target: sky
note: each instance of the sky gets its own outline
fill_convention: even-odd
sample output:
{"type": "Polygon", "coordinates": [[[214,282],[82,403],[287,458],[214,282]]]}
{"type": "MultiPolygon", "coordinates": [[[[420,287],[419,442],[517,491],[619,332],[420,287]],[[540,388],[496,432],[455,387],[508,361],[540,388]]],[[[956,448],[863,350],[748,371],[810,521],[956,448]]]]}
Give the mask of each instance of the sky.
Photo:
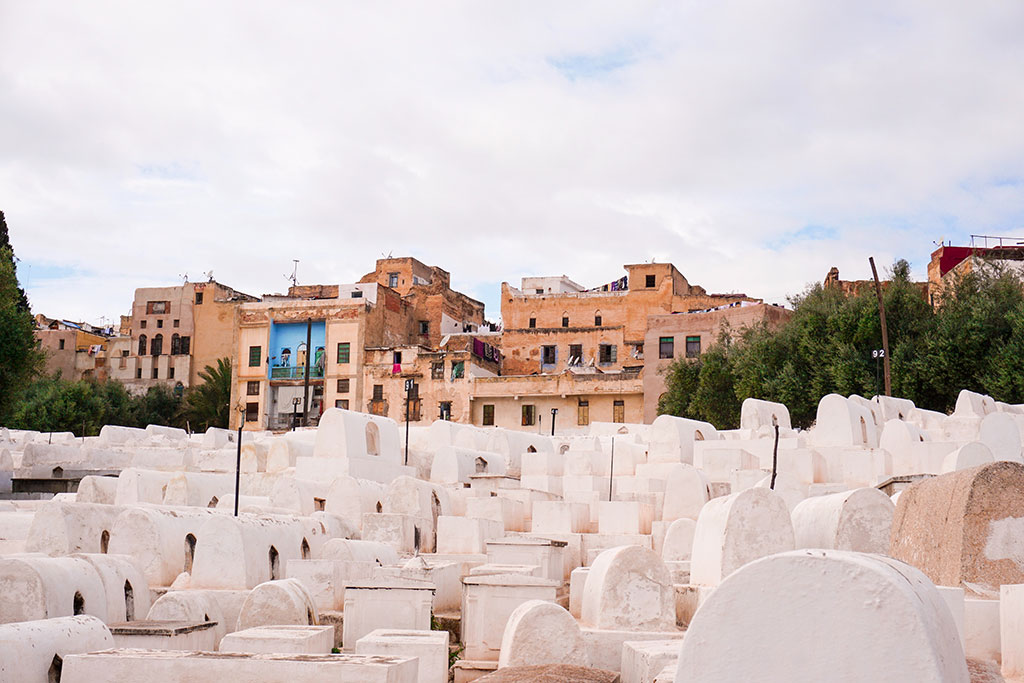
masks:
{"type": "Polygon", "coordinates": [[[285,291],[296,258],[300,284],[355,282],[384,255],[413,256],[450,272],[453,287],[485,302],[489,319],[500,317],[500,283],[534,275],[566,275],[588,288],[622,277],[624,263],[669,262],[709,292],[741,292],[780,304],[837,265],[844,279],[870,278],[869,255],[881,266],[906,257],[920,280],[937,241],[967,244],[972,234],[1024,236],[1024,2],[982,0],[789,0],[510,2],[351,2],[68,2],[0,0],[0,200],[33,309],[52,317],[110,323],[129,311],[135,288],[214,279],[251,294],[285,291]]]}

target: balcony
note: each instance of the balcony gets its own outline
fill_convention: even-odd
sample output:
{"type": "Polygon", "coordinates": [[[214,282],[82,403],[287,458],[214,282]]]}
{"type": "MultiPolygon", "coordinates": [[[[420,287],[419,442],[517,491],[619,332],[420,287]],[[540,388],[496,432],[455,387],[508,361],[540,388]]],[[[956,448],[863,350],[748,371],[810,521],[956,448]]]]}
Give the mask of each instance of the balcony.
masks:
{"type": "MultiPolygon", "coordinates": [[[[284,366],[280,367],[270,367],[270,380],[301,380],[305,379],[305,368],[301,366],[284,366]]],[[[314,379],[323,378],[324,374],[323,369],[312,365],[309,369],[309,378],[314,379]]]]}

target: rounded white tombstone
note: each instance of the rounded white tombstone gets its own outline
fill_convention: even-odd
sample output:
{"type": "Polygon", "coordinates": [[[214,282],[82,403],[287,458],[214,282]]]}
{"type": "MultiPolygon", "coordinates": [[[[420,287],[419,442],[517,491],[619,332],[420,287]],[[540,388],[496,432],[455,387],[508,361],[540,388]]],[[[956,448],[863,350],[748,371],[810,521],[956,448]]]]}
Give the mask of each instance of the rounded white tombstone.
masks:
{"type": "Polygon", "coordinates": [[[875,488],[860,488],[849,491],[809,498],[798,504],[792,514],[792,518],[797,548],[820,548],[884,554],[888,553],[891,527],[895,508],[893,501],[883,492],[875,488]]]}
{"type": "Polygon", "coordinates": [[[95,569],[103,585],[107,602],[108,624],[145,618],[151,606],[150,590],[145,578],[128,556],[103,554],[79,554],[72,557],[86,561],[95,569]]]}
{"type": "Polygon", "coordinates": [[[678,462],[688,464],[693,464],[694,442],[705,440],[718,440],[720,436],[714,426],[709,423],[667,415],[659,415],[650,425],[650,438],[648,463],[659,463],[678,462]]]}
{"type": "Polygon", "coordinates": [[[734,681],[922,681],[967,683],[969,679],[963,650],[953,617],[935,586],[917,569],[887,557],[830,550],[801,550],[762,558],[733,573],[711,594],[694,615],[683,641],[675,679],[679,683],[734,681]]]}
{"type": "Polygon", "coordinates": [[[781,430],[792,430],[789,410],[784,404],[751,398],[746,398],[741,406],[740,428],[756,431],[763,427],[773,427],[777,424],[781,430]]]}
{"type": "Polygon", "coordinates": [[[110,632],[101,620],[91,616],[64,617],[0,625],[0,681],[19,682],[58,681],[64,656],[110,649],[116,647],[110,632]]]}
{"type": "Polygon", "coordinates": [[[732,495],[713,499],[704,506],[697,521],[691,558],[691,583],[716,587],[723,579],[743,565],[761,557],[795,549],[794,533],[789,511],[783,498],[770,489],[754,487],[732,495]]]}
{"type": "Polygon", "coordinates": [[[824,446],[849,446],[878,447],[878,435],[874,417],[869,408],[837,394],[830,394],[823,397],[818,404],[815,427],[810,431],[810,439],[813,444],[824,446]]]}
{"type": "Polygon", "coordinates": [[[260,626],[281,625],[318,625],[318,614],[314,601],[305,587],[296,579],[286,579],[266,582],[255,587],[244,601],[238,619],[236,631],[260,626]]]}
{"type": "Polygon", "coordinates": [[[3,589],[0,601],[0,623],[8,623],[86,614],[94,616],[106,623],[109,619],[106,593],[102,582],[94,567],[84,560],[67,557],[52,558],[34,555],[0,557],[0,585],[3,589]]]}
{"type": "Polygon", "coordinates": [[[516,607],[507,621],[503,634],[498,664],[499,669],[510,666],[523,666],[549,664],[567,664],[585,667],[588,663],[587,648],[578,624],[569,612],[557,604],[540,600],[529,600],[516,607]]]}
{"type": "Polygon", "coordinates": [[[335,478],[328,487],[325,511],[342,517],[357,528],[361,528],[363,514],[367,513],[382,512],[386,485],[379,482],[363,479],[358,479],[347,475],[335,478]]]}
{"type": "Polygon", "coordinates": [[[982,442],[969,442],[947,455],[944,459],[942,465],[942,473],[947,473],[979,466],[996,461],[991,449],[982,442]]]}
{"type": "Polygon", "coordinates": [[[696,526],[696,521],[688,518],[681,518],[672,522],[667,529],[663,543],[662,552],[662,561],[689,561],[691,557],[696,526]]]}
{"type": "Polygon", "coordinates": [[[965,389],[959,392],[953,413],[954,417],[982,417],[996,411],[995,402],[990,396],[969,391],[965,389]]]}
{"type": "Polygon", "coordinates": [[[689,464],[681,463],[675,463],[666,479],[666,485],[662,515],[662,521],[672,521],[682,518],[697,519],[701,510],[710,498],[708,481],[704,475],[696,468],[689,464]]]}
{"type": "Polygon", "coordinates": [[[633,631],[675,631],[675,598],[671,577],[663,561],[652,551],[640,546],[620,546],[605,550],[597,556],[587,576],[581,607],[581,623],[592,628],[633,631]]]}
{"type": "Polygon", "coordinates": [[[1014,415],[1007,413],[993,412],[986,415],[981,421],[978,440],[988,446],[995,461],[1011,461],[1023,464],[1021,433],[1014,415]]]}

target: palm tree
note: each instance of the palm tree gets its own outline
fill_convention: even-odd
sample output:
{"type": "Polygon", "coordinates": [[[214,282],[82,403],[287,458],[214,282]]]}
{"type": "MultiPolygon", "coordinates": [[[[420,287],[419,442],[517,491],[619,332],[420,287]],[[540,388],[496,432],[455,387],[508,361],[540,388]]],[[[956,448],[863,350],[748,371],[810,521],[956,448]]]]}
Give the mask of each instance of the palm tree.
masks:
{"type": "Polygon", "coordinates": [[[208,365],[199,374],[202,383],[189,389],[185,396],[182,411],[183,417],[188,420],[193,429],[216,427],[226,428],[228,424],[231,383],[231,364],[228,358],[217,359],[216,367],[208,365]]]}

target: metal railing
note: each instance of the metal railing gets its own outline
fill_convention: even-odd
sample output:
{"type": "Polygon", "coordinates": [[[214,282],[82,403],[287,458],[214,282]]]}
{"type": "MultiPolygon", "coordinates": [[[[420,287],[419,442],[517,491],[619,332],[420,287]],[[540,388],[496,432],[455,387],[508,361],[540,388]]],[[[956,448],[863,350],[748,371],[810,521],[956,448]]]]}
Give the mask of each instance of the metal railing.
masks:
{"type": "MultiPolygon", "coordinates": [[[[302,366],[283,366],[281,367],[271,367],[270,372],[270,379],[298,379],[300,380],[305,378],[305,368],[302,366]]],[[[310,366],[309,378],[321,378],[325,375],[322,368],[310,366]]]]}

